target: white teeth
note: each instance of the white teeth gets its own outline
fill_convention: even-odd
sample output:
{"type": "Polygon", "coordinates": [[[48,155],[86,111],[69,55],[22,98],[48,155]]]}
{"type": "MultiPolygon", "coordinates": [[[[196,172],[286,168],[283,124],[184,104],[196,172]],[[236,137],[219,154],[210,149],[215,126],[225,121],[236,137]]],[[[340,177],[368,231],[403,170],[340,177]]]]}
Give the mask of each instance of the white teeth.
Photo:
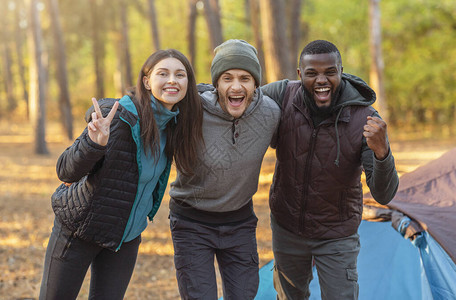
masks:
{"type": "Polygon", "coordinates": [[[230,98],[240,98],[238,99],[245,97],[243,96],[230,96],[230,98]]]}
{"type": "Polygon", "coordinates": [[[330,91],[330,88],[316,88],[315,91],[320,92],[325,92],[330,91]]]}
{"type": "Polygon", "coordinates": [[[165,88],[166,91],[172,91],[176,92],[179,90],[175,88],[165,88]]]}

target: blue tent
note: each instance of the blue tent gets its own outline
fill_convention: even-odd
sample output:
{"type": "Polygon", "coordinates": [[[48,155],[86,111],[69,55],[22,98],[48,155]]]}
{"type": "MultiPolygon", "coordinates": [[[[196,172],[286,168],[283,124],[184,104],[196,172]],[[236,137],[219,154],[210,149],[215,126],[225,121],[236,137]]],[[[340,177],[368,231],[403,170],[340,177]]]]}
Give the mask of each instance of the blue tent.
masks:
{"type": "MultiPolygon", "coordinates": [[[[445,154],[440,158],[401,177],[398,192],[388,207],[379,208],[376,220],[383,219],[384,222],[374,222],[363,220],[359,228],[361,247],[358,259],[358,267],[360,291],[359,298],[371,300],[380,299],[414,299],[456,300],[456,157],[456,148],[445,154]]],[[[272,278],[273,260],[260,269],[260,285],[256,300],[276,299],[272,278]]],[[[310,284],[311,295],[310,299],[321,299],[317,273],[314,267],[314,279],[310,284]]],[[[368,206],[370,195],[365,194],[365,211],[369,211],[372,207],[368,206]]]]}
{"type": "MultiPolygon", "coordinates": [[[[456,267],[449,257],[432,237],[427,234],[420,238],[425,239],[419,248],[414,246],[410,241],[405,239],[391,226],[391,222],[378,222],[362,221],[359,230],[361,248],[358,260],[359,283],[360,287],[359,299],[380,300],[388,299],[392,300],[417,299],[456,299],[456,267]],[[431,287],[430,280],[435,290],[435,297],[431,287]],[[420,254],[424,258],[421,262],[420,254]]],[[[273,287],[272,271],[273,267],[273,260],[260,269],[260,285],[256,299],[266,300],[268,299],[275,300],[276,293],[273,287]]],[[[311,295],[310,299],[321,299],[317,273],[314,266],[314,279],[310,284],[311,295]]]]}

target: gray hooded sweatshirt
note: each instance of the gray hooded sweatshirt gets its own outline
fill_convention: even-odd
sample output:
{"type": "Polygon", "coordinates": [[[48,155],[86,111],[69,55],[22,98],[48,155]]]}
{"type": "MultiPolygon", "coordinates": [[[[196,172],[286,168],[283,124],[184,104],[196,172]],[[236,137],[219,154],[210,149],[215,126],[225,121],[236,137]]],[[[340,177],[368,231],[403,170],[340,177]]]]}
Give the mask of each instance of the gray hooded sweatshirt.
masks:
{"type": "Polygon", "coordinates": [[[264,155],[272,141],[280,119],[280,109],[276,102],[270,98],[263,95],[260,89],[256,90],[252,102],[241,117],[237,119],[223,111],[217,100],[218,98],[215,88],[211,85],[199,85],[198,88],[204,109],[203,124],[204,147],[201,147],[193,176],[186,176],[178,171],[176,180],[171,184],[170,197],[170,209],[172,213],[198,221],[208,223],[223,223],[240,221],[253,215],[252,197],[257,191],[261,165],[264,155]]]}

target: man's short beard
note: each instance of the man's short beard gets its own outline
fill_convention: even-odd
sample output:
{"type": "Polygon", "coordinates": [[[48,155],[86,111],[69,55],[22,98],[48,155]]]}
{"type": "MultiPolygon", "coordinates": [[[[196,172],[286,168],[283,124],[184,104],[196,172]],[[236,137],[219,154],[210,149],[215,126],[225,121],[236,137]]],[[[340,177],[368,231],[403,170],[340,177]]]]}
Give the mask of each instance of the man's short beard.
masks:
{"type": "Polygon", "coordinates": [[[326,106],[320,107],[316,105],[316,101],[313,93],[312,93],[302,84],[303,89],[306,96],[310,100],[312,107],[311,111],[312,110],[317,114],[322,116],[331,114],[334,107],[338,100],[339,93],[341,88],[341,87],[340,83],[333,94],[332,92],[331,98],[330,106],[326,106]]]}

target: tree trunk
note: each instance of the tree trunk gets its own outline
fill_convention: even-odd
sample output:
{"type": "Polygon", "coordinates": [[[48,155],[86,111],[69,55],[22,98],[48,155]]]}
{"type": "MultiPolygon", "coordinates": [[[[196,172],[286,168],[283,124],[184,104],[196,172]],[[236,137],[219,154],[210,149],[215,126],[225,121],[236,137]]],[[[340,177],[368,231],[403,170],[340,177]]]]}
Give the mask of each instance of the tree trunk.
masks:
{"type": "Polygon", "coordinates": [[[32,124],[35,130],[35,153],[40,154],[49,154],[45,138],[46,123],[45,122],[46,118],[45,85],[45,71],[43,65],[42,31],[40,25],[40,16],[37,8],[38,0],[31,0],[30,7],[31,24],[30,28],[31,32],[30,36],[31,40],[30,46],[31,53],[30,57],[31,61],[30,68],[30,105],[31,111],[30,113],[32,124]]]}
{"type": "Polygon", "coordinates": [[[416,103],[416,108],[414,109],[415,111],[415,125],[421,125],[426,123],[426,109],[423,104],[423,102],[421,99],[417,98],[415,99],[416,103]]]}
{"type": "Polygon", "coordinates": [[[244,3],[244,7],[245,21],[246,26],[251,26],[251,17],[250,19],[251,13],[251,0],[244,0],[243,3],[244,3]]]}
{"type": "Polygon", "coordinates": [[[246,16],[247,19],[250,19],[251,24],[256,48],[258,52],[258,56],[259,60],[262,70],[262,74],[261,85],[263,85],[266,81],[266,75],[265,60],[263,48],[263,42],[261,30],[260,20],[258,12],[260,11],[260,5],[259,0],[249,0],[250,9],[249,7],[250,17],[246,16]]]}
{"type": "Polygon", "coordinates": [[[116,97],[120,97],[124,94],[124,90],[122,84],[122,63],[123,59],[122,58],[121,47],[122,39],[118,19],[118,13],[115,7],[111,7],[114,11],[114,16],[112,24],[112,28],[114,39],[114,44],[116,52],[115,59],[115,70],[113,74],[113,80],[116,93],[116,97]]]}
{"type": "Polygon", "coordinates": [[[56,0],[48,0],[50,11],[52,28],[54,37],[54,47],[57,60],[57,79],[60,91],[59,102],[59,107],[61,115],[61,121],[66,135],[69,140],[73,140],[73,123],[72,110],[69,92],[67,75],[66,54],[62,30],[59,18],[59,8],[56,0]]]}
{"type": "MultiPolygon", "coordinates": [[[[287,6],[287,14],[289,22],[289,29],[290,53],[289,55],[290,59],[290,66],[297,70],[298,63],[299,49],[301,33],[300,21],[301,9],[302,0],[290,0],[287,6]]],[[[297,74],[295,71],[295,78],[297,74]]]]}
{"type": "Polygon", "coordinates": [[[21,20],[20,11],[22,8],[25,12],[25,6],[23,1],[18,0],[15,13],[15,46],[20,82],[21,80],[23,98],[26,104],[26,111],[28,121],[29,119],[29,94],[26,80],[25,76],[26,72],[24,65],[23,52],[24,38],[23,31],[20,27],[21,20]]]}
{"type": "Polygon", "coordinates": [[[123,68],[121,73],[122,77],[122,94],[125,93],[125,89],[132,86],[132,74],[131,57],[129,47],[129,33],[127,12],[128,12],[128,1],[122,1],[121,14],[120,18],[121,20],[121,42],[120,47],[123,68]]]}
{"type": "Polygon", "coordinates": [[[116,51],[115,60],[116,58],[116,69],[113,75],[114,83],[116,91],[116,97],[120,97],[125,94],[126,89],[132,85],[131,68],[131,63],[129,47],[127,12],[127,2],[123,0],[120,0],[117,6],[112,8],[113,10],[114,19],[111,24],[114,35],[114,43],[116,51]]]}
{"type": "MultiPolygon", "coordinates": [[[[3,45],[3,71],[5,88],[7,100],[7,110],[8,112],[12,112],[17,107],[17,103],[14,95],[13,80],[12,72],[11,67],[11,55],[9,47],[9,44],[5,42],[3,45]]],[[[8,41],[8,38],[6,38],[6,41],[8,41]]]]}
{"type": "Polygon", "coordinates": [[[7,25],[9,25],[9,15],[6,10],[0,21],[0,39],[2,43],[0,47],[0,62],[2,65],[3,81],[6,94],[6,99],[1,99],[6,101],[6,111],[9,113],[13,111],[17,106],[16,99],[14,93],[14,87],[12,69],[11,45],[10,41],[12,37],[11,27],[7,25]]]}
{"type": "Polygon", "coordinates": [[[151,28],[152,38],[154,49],[156,51],[160,49],[159,33],[158,30],[155,5],[155,0],[148,0],[148,7],[149,7],[148,11],[148,15],[150,23],[151,28]]]}
{"type": "Polygon", "coordinates": [[[120,50],[121,46],[120,43],[120,37],[116,42],[117,53],[118,53],[115,58],[116,67],[113,76],[114,85],[116,93],[116,97],[121,97],[124,93],[125,89],[123,79],[123,73],[122,69],[123,62],[122,64],[123,59],[119,56],[121,55],[120,50]]]}
{"type": "Polygon", "coordinates": [[[261,8],[260,6],[263,37],[265,49],[266,77],[268,83],[270,82],[285,78],[295,78],[295,73],[290,63],[290,50],[288,40],[286,34],[286,18],[283,0],[261,0],[261,8]]]}
{"type": "Polygon", "coordinates": [[[188,26],[188,30],[187,34],[189,51],[189,59],[193,67],[195,74],[196,72],[196,41],[195,37],[196,27],[196,22],[198,13],[197,12],[196,4],[199,0],[189,0],[188,26]]]}
{"type": "Polygon", "coordinates": [[[100,20],[99,15],[99,7],[96,0],[90,0],[92,28],[92,51],[94,62],[94,66],[96,79],[95,86],[97,100],[98,99],[105,97],[104,74],[104,64],[105,48],[105,44],[102,37],[100,33],[103,31],[104,22],[100,20]]]}
{"type": "Polygon", "coordinates": [[[212,50],[223,42],[223,38],[222,27],[220,17],[220,9],[219,5],[218,0],[203,0],[204,6],[205,15],[209,32],[211,46],[212,50]]]}
{"type": "Polygon", "coordinates": [[[369,0],[369,33],[370,31],[369,40],[369,45],[371,57],[370,80],[370,84],[377,95],[376,109],[378,110],[384,120],[388,121],[388,115],[386,99],[384,89],[383,74],[384,66],[381,47],[382,43],[381,32],[380,11],[379,4],[380,0],[369,0]]]}

